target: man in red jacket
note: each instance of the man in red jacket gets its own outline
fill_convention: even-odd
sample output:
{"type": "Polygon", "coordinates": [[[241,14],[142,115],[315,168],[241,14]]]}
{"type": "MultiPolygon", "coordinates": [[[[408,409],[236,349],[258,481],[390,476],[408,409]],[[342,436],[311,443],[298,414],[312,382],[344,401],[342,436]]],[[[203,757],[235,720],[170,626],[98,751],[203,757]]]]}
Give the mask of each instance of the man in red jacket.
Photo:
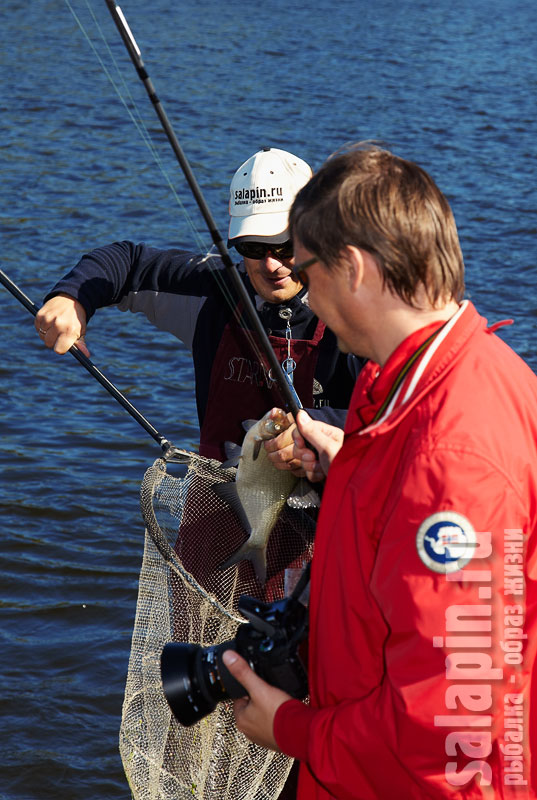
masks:
{"type": "Polygon", "coordinates": [[[530,756],[537,743],[537,693],[530,679],[535,672],[537,641],[537,378],[463,297],[464,267],[454,220],[446,199],[424,170],[387,152],[365,144],[330,159],[296,197],[291,216],[299,274],[308,282],[310,307],[338,336],[340,347],[370,359],[358,379],[347,418],[345,436],[299,412],[295,452],[309,474],[316,456],[304,448],[304,438],[312,442],[328,475],[317,529],[311,579],[309,655],[310,702],[307,706],[261,680],[239,656],[229,651],[224,659],[250,696],[234,703],[237,726],[251,739],[300,759],[299,800],[330,798],[372,800],[439,798],[536,798],[537,769],[530,756]]]}

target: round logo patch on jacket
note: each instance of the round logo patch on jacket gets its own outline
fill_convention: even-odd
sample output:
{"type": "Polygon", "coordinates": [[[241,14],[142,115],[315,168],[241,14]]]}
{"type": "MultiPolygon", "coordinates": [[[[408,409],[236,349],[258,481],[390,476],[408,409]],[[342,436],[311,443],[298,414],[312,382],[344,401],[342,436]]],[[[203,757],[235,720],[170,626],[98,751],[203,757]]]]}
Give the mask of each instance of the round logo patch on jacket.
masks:
{"type": "Polygon", "coordinates": [[[424,564],[430,569],[439,573],[447,573],[454,572],[466,566],[473,557],[477,541],[475,531],[470,521],[457,512],[448,511],[434,513],[425,519],[418,529],[416,540],[418,554],[424,564]]]}

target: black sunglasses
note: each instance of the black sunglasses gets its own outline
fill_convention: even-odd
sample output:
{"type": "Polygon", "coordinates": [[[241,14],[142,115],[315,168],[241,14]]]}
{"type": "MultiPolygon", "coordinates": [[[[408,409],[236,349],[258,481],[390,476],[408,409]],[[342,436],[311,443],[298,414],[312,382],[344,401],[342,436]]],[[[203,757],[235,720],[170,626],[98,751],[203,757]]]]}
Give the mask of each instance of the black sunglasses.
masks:
{"type": "Polygon", "coordinates": [[[241,241],[235,243],[234,246],[238,253],[243,257],[255,260],[259,260],[264,259],[269,252],[278,259],[282,259],[286,260],[293,257],[293,242],[290,240],[279,244],[263,242],[241,241]]]}
{"type": "Polygon", "coordinates": [[[296,265],[291,268],[293,273],[301,282],[304,286],[308,286],[308,279],[306,270],[312,265],[318,261],[318,257],[314,256],[296,265]]]}

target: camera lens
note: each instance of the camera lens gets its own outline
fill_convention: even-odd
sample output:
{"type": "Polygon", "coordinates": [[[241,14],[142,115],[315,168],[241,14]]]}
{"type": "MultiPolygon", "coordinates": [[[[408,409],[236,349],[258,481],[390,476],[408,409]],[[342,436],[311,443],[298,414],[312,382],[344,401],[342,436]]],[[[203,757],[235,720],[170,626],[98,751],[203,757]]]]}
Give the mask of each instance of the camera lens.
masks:
{"type": "Polygon", "coordinates": [[[222,655],[225,650],[234,648],[234,642],[230,641],[204,649],[199,645],[183,643],[167,643],[163,649],[161,656],[161,674],[164,693],[174,715],[183,726],[191,726],[213,711],[219,701],[245,696],[247,692],[231,675],[221,660],[222,655]]]}
{"type": "Polygon", "coordinates": [[[187,726],[194,724],[213,711],[219,701],[246,696],[247,692],[241,684],[235,680],[222,661],[222,656],[226,649],[236,650],[249,664],[252,669],[268,683],[282,689],[292,696],[301,699],[307,695],[308,687],[307,676],[297,648],[307,634],[307,608],[293,596],[271,603],[263,603],[252,597],[243,594],[239,600],[238,609],[249,621],[238,626],[235,639],[205,648],[195,644],[181,643],[169,643],[165,645],[161,655],[161,674],[164,693],[174,715],[182,725],[187,726]]]}

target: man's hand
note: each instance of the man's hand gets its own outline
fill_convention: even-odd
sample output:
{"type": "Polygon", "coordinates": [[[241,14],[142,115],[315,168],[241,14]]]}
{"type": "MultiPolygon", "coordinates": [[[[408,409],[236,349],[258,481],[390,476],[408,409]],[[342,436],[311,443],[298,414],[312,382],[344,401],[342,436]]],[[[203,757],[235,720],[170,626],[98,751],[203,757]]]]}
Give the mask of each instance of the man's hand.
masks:
{"type": "Polygon", "coordinates": [[[48,300],[38,312],[35,318],[35,327],[41,339],[45,345],[60,354],[66,353],[74,343],[88,358],[90,354],[83,338],[86,330],[86,312],[81,303],[68,295],[60,294],[48,300]]]}
{"type": "Polygon", "coordinates": [[[271,686],[254,673],[244,659],[233,650],[226,650],[222,657],[224,663],[230,672],[248,692],[249,696],[235,700],[233,704],[235,720],[238,730],[245,734],[247,738],[257,744],[279,752],[278,746],[274,737],[273,729],[274,717],[280,705],[291,699],[290,695],[279,689],[271,686]]]}
{"type": "Polygon", "coordinates": [[[305,473],[299,460],[295,458],[293,453],[294,449],[293,432],[296,427],[293,416],[289,411],[287,418],[292,424],[288,428],[277,436],[264,442],[264,446],[270,461],[275,468],[280,470],[291,471],[298,477],[304,477],[305,473]]]}
{"type": "Polygon", "coordinates": [[[320,480],[327,475],[330,464],[343,444],[344,433],[342,429],[320,421],[314,420],[304,411],[300,410],[297,415],[297,424],[293,432],[294,446],[294,458],[300,462],[307,478],[312,482],[320,480]],[[318,452],[318,456],[306,446],[308,441],[318,452]]]}

